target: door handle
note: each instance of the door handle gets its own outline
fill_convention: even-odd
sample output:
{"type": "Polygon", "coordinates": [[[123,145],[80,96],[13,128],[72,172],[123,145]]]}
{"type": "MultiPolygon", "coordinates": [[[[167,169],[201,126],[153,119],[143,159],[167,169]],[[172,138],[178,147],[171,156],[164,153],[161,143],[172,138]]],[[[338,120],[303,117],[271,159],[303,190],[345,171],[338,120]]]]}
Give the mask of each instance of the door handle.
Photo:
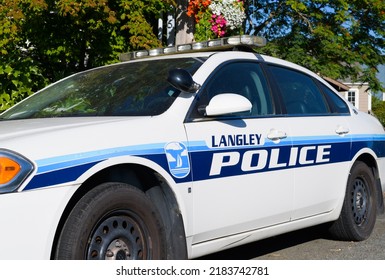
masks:
{"type": "Polygon", "coordinates": [[[336,133],[337,134],[341,136],[343,136],[349,133],[350,132],[349,129],[342,126],[338,126],[335,131],[336,133]]]}
{"type": "Polygon", "coordinates": [[[285,132],[274,129],[271,129],[269,133],[267,134],[267,138],[273,141],[277,141],[281,139],[283,139],[287,137],[287,134],[285,132]]]}

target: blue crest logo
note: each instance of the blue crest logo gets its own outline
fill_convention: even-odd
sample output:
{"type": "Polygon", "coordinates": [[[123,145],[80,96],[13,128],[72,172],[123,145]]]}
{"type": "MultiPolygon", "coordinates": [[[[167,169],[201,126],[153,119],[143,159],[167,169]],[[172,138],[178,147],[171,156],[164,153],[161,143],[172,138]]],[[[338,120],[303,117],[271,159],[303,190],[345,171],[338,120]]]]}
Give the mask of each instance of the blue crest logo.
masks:
{"type": "Polygon", "coordinates": [[[183,143],[177,142],[171,142],[166,145],[165,146],[165,151],[168,163],[169,169],[172,175],[177,178],[183,178],[187,176],[190,172],[190,166],[188,153],[187,148],[183,143]]]}

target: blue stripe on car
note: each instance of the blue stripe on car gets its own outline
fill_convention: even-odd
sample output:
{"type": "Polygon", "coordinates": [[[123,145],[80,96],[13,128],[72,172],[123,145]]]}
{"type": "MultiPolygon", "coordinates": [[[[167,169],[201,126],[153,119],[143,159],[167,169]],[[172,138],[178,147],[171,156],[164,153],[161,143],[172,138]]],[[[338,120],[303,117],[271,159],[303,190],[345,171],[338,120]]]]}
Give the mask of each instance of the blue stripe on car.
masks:
{"type": "MultiPolygon", "coordinates": [[[[23,190],[28,190],[72,182],[77,180],[82,174],[97,164],[107,159],[116,157],[129,155],[142,157],[150,160],[158,164],[171,175],[164,149],[166,143],[158,143],[143,145],[121,147],[49,158],[36,161],[38,167],[37,173],[23,190]]],[[[381,135],[352,135],[348,137],[302,137],[286,139],[284,143],[279,145],[279,154],[280,160],[284,162],[290,155],[291,146],[300,148],[305,146],[314,145],[331,145],[330,150],[330,161],[326,163],[315,163],[311,165],[335,163],[349,161],[361,149],[366,147],[373,150],[378,157],[385,157],[385,136],[381,135]]],[[[254,171],[242,171],[240,167],[241,162],[236,165],[223,168],[223,172],[217,176],[209,176],[212,159],[214,153],[226,151],[227,152],[236,151],[242,155],[249,150],[265,150],[268,152],[277,147],[271,142],[267,140],[263,146],[254,147],[236,147],[220,149],[209,148],[205,141],[194,141],[186,145],[191,159],[192,171],[189,175],[183,178],[174,178],[176,183],[186,182],[191,181],[193,176],[194,181],[205,180],[213,178],[233,176],[256,172],[254,171]]],[[[297,168],[302,165],[296,164],[296,165],[273,169],[278,170],[288,168],[297,168]]],[[[257,172],[265,172],[272,169],[265,168],[257,172]]]]}

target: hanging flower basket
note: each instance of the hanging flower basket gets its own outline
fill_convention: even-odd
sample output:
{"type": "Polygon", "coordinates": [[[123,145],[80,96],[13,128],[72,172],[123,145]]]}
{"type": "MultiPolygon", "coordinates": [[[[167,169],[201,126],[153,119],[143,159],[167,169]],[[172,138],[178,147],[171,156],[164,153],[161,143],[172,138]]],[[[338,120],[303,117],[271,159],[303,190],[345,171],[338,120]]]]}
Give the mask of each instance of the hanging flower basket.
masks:
{"type": "Polygon", "coordinates": [[[187,16],[194,17],[195,23],[195,30],[194,35],[195,41],[202,41],[214,38],[217,38],[234,35],[242,33],[242,27],[243,23],[246,18],[244,4],[243,0],[190,0],[187,12],[187,16]]]}

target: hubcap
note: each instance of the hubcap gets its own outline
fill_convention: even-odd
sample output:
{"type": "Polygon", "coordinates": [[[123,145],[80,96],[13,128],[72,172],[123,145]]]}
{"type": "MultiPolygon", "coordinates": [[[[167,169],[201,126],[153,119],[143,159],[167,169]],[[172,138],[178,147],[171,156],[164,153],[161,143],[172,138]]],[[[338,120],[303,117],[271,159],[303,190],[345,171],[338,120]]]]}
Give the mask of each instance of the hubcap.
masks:
{"type": "Polygon", "coordinates": [[[357,225],[361,225],[362,224],[366,221],[368,208],[368,198],[367,187],[365,183],[362,179],[356,179],[353,186],[352,197],[352,208],[354,220],[357,225]]]}
{"type": "Polygon", "coordinates": [[[89,245],[87,253],[87,259],[102,260],[113,260],[146,259],[148,255],[147,251],[149,247],[146,241],[146,233],[143,224],[138,222],[138,220],[134,216],[127,213],[113,213],[113,214],[102,220],[93,232],[89,240],[89,245]]]}

